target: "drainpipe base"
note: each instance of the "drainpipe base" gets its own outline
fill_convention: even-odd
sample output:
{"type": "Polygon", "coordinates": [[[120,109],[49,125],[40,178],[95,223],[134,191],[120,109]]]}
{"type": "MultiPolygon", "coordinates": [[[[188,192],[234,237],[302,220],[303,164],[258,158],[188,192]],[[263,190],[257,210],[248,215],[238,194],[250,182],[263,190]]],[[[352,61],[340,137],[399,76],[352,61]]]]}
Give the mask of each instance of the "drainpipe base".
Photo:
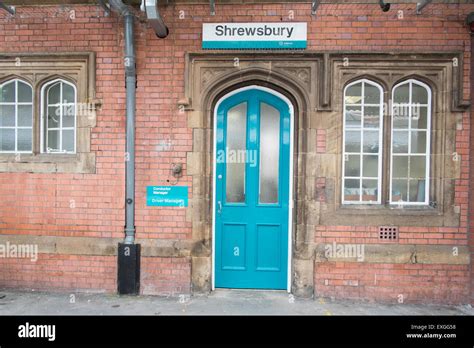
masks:
{"type": "Polygon", "coordinates": [[[118,293],[121,295],[138,295],[140,290],[140,260],[141,248],[140,244],[132,244],[118,243],[118,274],[117,279],[118,293]]]}

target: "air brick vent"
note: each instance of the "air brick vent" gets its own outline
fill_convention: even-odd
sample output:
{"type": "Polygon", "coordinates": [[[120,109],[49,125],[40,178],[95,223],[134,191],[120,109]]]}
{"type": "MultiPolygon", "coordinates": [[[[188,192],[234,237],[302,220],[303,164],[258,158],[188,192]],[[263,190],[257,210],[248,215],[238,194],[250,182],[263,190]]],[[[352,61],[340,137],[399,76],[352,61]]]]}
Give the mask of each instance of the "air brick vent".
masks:
{"type": "Polygon", "coordinates": [[[379,226],[379,240],[386,242],[393,242],[398,241],[398,227],[394,226],[379,226]]]}

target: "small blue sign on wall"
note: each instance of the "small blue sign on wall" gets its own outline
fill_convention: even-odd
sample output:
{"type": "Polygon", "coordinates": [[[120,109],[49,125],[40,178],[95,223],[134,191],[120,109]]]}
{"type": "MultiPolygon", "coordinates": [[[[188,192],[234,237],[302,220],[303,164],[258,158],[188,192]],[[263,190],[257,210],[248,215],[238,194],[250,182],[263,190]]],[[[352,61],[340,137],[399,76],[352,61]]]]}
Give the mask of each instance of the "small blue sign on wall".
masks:
{"type": "Polygon", "coordinates": [[[157,206],[180,207],[188,207],[188,186],[147,186],[147,206],[157,206]]]}

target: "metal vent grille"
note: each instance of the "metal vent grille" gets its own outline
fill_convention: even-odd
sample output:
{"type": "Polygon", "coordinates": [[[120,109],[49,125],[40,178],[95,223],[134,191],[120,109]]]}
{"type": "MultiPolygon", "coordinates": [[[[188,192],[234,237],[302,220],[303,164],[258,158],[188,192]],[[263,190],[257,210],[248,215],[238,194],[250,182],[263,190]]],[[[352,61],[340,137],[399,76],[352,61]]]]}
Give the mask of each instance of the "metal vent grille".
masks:
{"type": "Polygon", "coordinates": [[[388,242],[397,241],[398,241],[398,227],[394,226],[380,226],[379,229],[379,240],[388,242]]]}

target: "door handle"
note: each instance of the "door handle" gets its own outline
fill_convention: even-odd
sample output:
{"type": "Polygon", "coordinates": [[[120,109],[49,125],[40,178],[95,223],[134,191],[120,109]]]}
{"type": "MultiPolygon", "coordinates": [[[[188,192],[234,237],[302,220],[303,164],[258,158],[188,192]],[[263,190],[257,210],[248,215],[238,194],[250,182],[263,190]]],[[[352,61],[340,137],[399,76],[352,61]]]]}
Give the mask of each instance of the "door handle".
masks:
{"type": "Polygon", "coordinates": [[[222,210],[222,205],[221,201],[218,201],[217,204],[217,210],[218,214],[221,214],[222,210]]]}

